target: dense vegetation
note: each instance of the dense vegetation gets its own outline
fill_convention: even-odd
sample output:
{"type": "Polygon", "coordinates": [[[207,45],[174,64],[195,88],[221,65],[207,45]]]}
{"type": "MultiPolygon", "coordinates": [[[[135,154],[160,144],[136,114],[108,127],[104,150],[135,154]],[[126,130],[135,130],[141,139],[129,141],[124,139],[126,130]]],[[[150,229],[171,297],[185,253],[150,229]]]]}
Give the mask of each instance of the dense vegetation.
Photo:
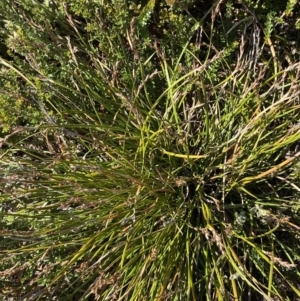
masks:
{"type": "Polygon", "coordinates": [[[300,300],[300,237],[300,165],[299,161],[300,115],[299,5],[297,0],[282,1],[260,0],[228,1],[185,0],[115,1],[49,0],[1,0],[0,5],[0,160],[1,170],[0,193],[0,293],[3,300],[218,300],[300,300]]]}

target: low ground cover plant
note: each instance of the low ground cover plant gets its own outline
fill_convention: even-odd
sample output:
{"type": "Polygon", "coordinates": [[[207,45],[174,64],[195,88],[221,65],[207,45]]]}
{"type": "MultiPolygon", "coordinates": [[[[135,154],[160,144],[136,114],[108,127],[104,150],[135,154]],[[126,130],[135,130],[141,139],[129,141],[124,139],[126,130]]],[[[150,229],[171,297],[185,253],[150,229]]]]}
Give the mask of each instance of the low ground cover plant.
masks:
{"type": "Polygon", "coordinates": [[[267,2],[259,8],[253,1],[218,1],[208,4],[203,1],[115,1],[108,3],[97,1],[7,1],[0,4],[4,24],[1,31],[7,47],[6,56],[1,57],[1,163],[0,199],[1,221],[0,275],[2,296],[6,300],[143,300],[297,300],[300,296],[299,253],[299,168],[300,108],[299,95],[299,54],[297,48],[297,2],[287,1],[276,7],[267,2]]]}

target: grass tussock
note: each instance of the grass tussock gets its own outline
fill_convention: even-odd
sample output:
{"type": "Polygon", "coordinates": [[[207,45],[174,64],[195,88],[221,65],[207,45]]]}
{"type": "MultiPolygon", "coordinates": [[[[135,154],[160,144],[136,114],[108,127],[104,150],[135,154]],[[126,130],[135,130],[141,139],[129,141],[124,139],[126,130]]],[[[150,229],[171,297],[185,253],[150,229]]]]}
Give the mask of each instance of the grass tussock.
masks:
{"type": "MultiPolygon", "coordinates": [[[[29,17],[23,28],[7,23],[13,34],[8,37],[9,47],[24,57],[9,61],[1,59],[1,74],[7,74],[6,86],[12,79],[19,84],[15,90],[1,89],[7,100],[18,98],[21,104],[31,109],[15,127],[12,122],[1,135],[1,228],[0,233],[1,289],[3,296],[23,300],[282,300],[296,300],[300,297],[299,274],[299,176],[300,136],[299,63],[291,58],[283,63],[277,57],[271,39],[257,40],[257,35],[248,35],[246,29],[260,30],[257,23],[229,27],[226,32],[239,35],[239,39],[222,41],[216,30],[228,26],[217,19],[219,5],[209,8],[201,23],[180,13],[182,8],[168,8],[164,21],[169,21],[169,30],[176,32],[175,22],[185,22],[177,41],[160,39],[143,31],[148,21],[148,12],[154,9],[149,3],[141,12],[134,5],[127,11],[118,0],[114,13],[110,5],[103,5],[102,10],[86,11],[74,0],[74,6],[61,5],[56,1],[45,2],[35,22],[29,17]],[[112,24],[117,10],[124,19],[123,23],[112,24]],[[208,16],[212,16],[212,28],[205,28],[203,21],[208,16]],[[37,39],[44,50],[40,54],[38,46],[29,48],[37,39]],[[42,38],[37,29],[42,23],[45,29],[42,38]],[[103,34],[96,36],[97,28],[101,28],[103,34]],[[25,26],[31,27],[27,36],[25,26]],[[53,11],[57,14],[53,24],[53,11]]],[[[17,4],[13,7],[24,17],[35,8],[17,4]]]]}

